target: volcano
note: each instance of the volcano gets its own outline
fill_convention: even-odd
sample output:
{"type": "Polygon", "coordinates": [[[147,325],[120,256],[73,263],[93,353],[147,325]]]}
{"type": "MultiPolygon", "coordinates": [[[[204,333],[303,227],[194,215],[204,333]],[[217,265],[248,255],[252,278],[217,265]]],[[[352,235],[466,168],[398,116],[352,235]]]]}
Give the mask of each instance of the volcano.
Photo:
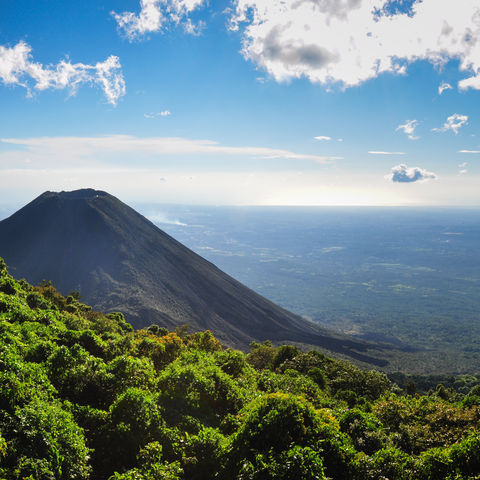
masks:
{"type": "Polygon", "coordinates": [[[171,237],[133,209],[108,193],[91,189],[84,189],[70,192],[46,192],[8,218],[0,222],[0,256],[4,258],[12,274],[35,284],[49,279],[63,295],[78,290],[83,301],[104,312],[121,311],[132,325],[137,328],[158,324],[170,328],[187,324],[194,330],[211,330],[224,344],[238,348],[246,348],[251,341],[293,342],[321,347],[369,363],[380,365],[387,363],[366,354],[369,344],[334,334],[276,305],[240,283],[171,237]]]}

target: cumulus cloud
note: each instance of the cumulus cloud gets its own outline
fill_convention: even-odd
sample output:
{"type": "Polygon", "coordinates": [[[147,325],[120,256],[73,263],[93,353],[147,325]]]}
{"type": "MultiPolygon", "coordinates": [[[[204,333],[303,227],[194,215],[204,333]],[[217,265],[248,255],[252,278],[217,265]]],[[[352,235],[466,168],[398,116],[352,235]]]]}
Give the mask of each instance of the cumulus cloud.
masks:
{"type": "Polygon", "coordinates": [[[469,165],[468,164],[467,162],[464,162],[460,164],[457,166],[460,168],[465,168],[469,165]]]}
{"type": "Polygon", "coordinates": [[[314,138],[315,140],[324,141],[328,141],[332,140],[331,137],[327,136],[315,136],[314,138]]]}
{"type": "Polygon", "coordinates": [[[421,182],[426,181],[430,179],[435,179],[438,177],[434,173],[418,167],[413,167],[409,168],[406,164],[401,164],[396,166],[392,167],[391,174],[387,175],[385,178],[393,182],[398,183],[404,183],[421,182]]]}
{"type": "Polygon", "coordinates": [[[468,170],[464,169],[463,169],[459,171],[459,175],[463,175],[468,173],[468,170]]]}
{"type": "Polygon", "coordinates": [[[32,95],[32,89],[40,91],[51,89],[57,90],[64,89],[70,89],[70,95],[74,95],[82,84],[96,85],[101,88],[108,102],[115,106],[120,98],[126,93],[125,83],[121,69],[121,65],[118,57],[112,55],[105,60],[94,65],[88,65],[81,63],[72,64],[69,60],[61,60],[57,65],[45,66],[32,60],[32,48],[26,43],[22,41],[12,47],[0,46],[0,80],[4,85],[21,86],[27,89],[28,95],[32,95]]]}
{"type": "Polygon", "coordinates": [[[447,118],[447,120],[442,127],[438,128],[433,128],[432,131],[443,132],[450,130],[457,134],[459,129],[468,122],[468,116],[455,113],[447,118]]]}
{"type": "Polygon", "coordinates": [[[458,84],[461,89],[480,89],[480,6],[477,0],[464,0],[460,2],[432,0],[413,0],[407,12],[394,7],[398,3],[390,0],[236,0],[230,22],[230,28],[241,32],[243,39],[243,56],[265,70],[279,81],[295,78],[305,77],[314,82],[325,84],[339,83],[343,87],[356,86],[383,73],[406,74],[409,64],[419,60],[426,60],[439,67],[453,59],[458,60],[460,70],[468,76],[458,84]]]}
{"type": "Polygon", "coordinates": [[[409,139],[413,140],[417,140],[419,137],[415,135],[415,130],[419,123],[417,120],[413,119],[414,120],[407,120],[405,124],[402,124],[397,127],[396,130],[397,131],[401,130],[402,131],[407,135],[409,139]]]}
{"type": "Polygon", "coordinates": [[[145,113],[144,116],[145,118],[150,119],[161,117],[166,117],[171,115],[171,112],[168,110],[164,110],[164,111],[148,113],[145,113]]]}
{"type": "Polygon", "coordinates": [[[368,151],[369,154],[380,155],[403,155],[406,153],[404,152],[399,152],[381,151],[368,151]]]}
{"type": "Polygon", "coordinates": [[[475,69],[476,75],[473,76],[459,81],[458,86],[460,90],[464,91],[469,89],[480,90],[480,75],[478,66],[476,66],[475,69]]]}
{"type": "Polygon", "coordinates": [[[446,82],[442,82],[440,86],[438,87],[438,91],[439,95],[442,95],[443,92],[450,89],[453,89],[452,85],[446,82]]]}
{"type": "Polygon", "coordinates": [[[206,0],[140,0],[140,12],[137,14],[133,12],[124,12],[120,14],[111,12],[116,21],[119,29],[130,41],[141,38],[147,34],[153,32],[159,32],[169,24],[182,25],[185,32],[194,35],[199,35],[205,26],[204,22],[193,23],[189,16],[194,11],[206,3],[206,0]]]}

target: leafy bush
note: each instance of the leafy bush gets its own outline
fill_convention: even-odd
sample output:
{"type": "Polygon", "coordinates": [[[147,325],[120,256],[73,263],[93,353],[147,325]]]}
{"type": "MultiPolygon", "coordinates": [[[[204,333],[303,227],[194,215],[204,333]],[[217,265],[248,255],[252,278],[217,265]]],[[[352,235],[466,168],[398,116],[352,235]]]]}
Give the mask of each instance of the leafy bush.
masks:
{"type": "Polygon", "coordinates": [[[347,434],[352,440],[356,449],[368,454],[372,454],[385,446],[386,438],[382,426],[376,417],[369,413],[357,409],[346,410],[340,417],[339,420],[341,431],[347,434]]]}
{"type": "Polygon", "coordinates": [[[320,452],[327,475],[336,478],[348,478],[353,456],[353,450],[347,439],[341,432],[338,424],[333,416],[326,410],[315,410],[312,405],[301,397],[285,394],[276,393],[263,396],[246,406],[242,413],[245,418],[237,433],[233,435],[230,447],[228,470],[233,477],[242,469],[242,463],[246,460],[255,465],[258,459],[258,454],[267,455],[279,455],[286,452],[295,446],[308,447],[320,452]]]}
{"type": "Polygon", "coordinates": [[[198,418],[207,426],[217,426],[223,416],[229,413],[235,413],[243,406],[245,391],[210,358],[203,353],[197,352],[185,354],[169,365],[162,371],[158,378],[158,385],[160,392],[159,401],[165,408],[166,416],[172,425],[178,423],[184,415],[192,415],[198,418]]]}
{"type": "Polygon", "coordinates": [[[90,467],[88,463],[90,452],[86,445],[83,431],[75,422],[71,413],[65,410],[56,402],[51,403],[36,398],[30,403],[22,407],[17,407],[6,428],[6,436],[8,448],[5,463],[9,472],[9,478],[25,478],[31,475],[35,478],[76,479],[74,480],[88,479],[90,472],[90,467]]]}
{"type": "MultiPolygon", "coordinates": [[[[380,480],[386,479],[397,480],[408,480],[413,478],[414,465],[414,461],[411,456],[396,448],[390,446],[379,450],[370,457],[362,456],[358,462],[356,476],[360,478],[380,480]]],[[[434,480],[433,476],[430,480],[434,480]]]]}
{"type": "Polygon", "coordinates": [[[272,452],[266,455],[258,454],[253,462],[247,460],[242,463],[237,479],[241,480],[289,480],[293,479],[312,480],[322,480],[326,479],[321,456],[319,452],[309,447],[301,447],[297,445],[287,451],[277,455],[272,452]]]}

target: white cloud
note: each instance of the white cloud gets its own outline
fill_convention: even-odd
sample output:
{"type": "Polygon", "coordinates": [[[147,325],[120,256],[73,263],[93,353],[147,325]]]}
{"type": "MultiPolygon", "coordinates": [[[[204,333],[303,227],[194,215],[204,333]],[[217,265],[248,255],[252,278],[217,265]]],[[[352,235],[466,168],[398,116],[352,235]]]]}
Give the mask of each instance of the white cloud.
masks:
{"type": "Polygon", "coordinates": [[[94,65],[88,65],[80,63],[73,64],[66,60],[61,60],[57,65],[47,66],[33,61],[31,53],[32,49],[27,43],[21,41],[13,47],[0,46],[0,80],[6,85],[21,86],[27,89],[28,95],[32,95],[32,89],[40,91],[51,89],[57,90],[64,89],[70,89],[70,95],[74,95],[82,84],[98,85],[102,90],[108,102],[113,105],[117,104],[119,98],[125,95],[126,89],[119,58],[115,56],[108,57],[104,62],[100,62],[94,65]]]}
{"type": "Polygon", "coordinates": [[[455,134],[458,134],[458,130],[464,125],[468,123],[468,116],[455,113],[447,118],[447,120],[442,127],[438,128],[433,128],[432,131],[443,132],[447,132],[445,131],[452,130],[455,134]]]}
{"type": "Polygon", "coordinates": [[[459,175],[463,175],[469,172],[468,171],[466,168],[468,165],[468,163],[467,162],[463,162],[458,165],[459,171],[459,175]]]}
{"type": "Polygon", "coordinates": [[[368,151],[369,154],[380,155],[403,155],[406,153],[404,152],[398,152],[380,151],[368,151]]]}
{"type": "MultiPolygon", "coordinates": [[[[322,163],[328,163],[342,157],[333,157],[299,153],[286,150],[266,147],[244,146],[232,146],[222,145],[212,140],[196,140],[173,137],[151,137],[143,138],[126,135],[112,135],[100,137],[45,137],[18,139],[12,138],[1,139],[2,143],[21,146],[25,148],[31,157],[37,156],[42,159],[49,158],[57,158],[63,163],[65,158],[74,159],[95,158],[102,154],[116,154],[132,152],[157,156],[166,155],[180,155],[213,154],[265,159],[283,159],[306,160],[322,163]]],[[[13,152],[0,153],[0,165],[3,158],[12,160],[14,157],[13,152]]]]}
{"type": "Polygon", "coordinates": [[[196,36],[200,36],[205,28],[206,28],[206,24],[205,22],[200,20],[197,24],[194,24],[189,18],[183,23],[184,32],[191,35],[196,36]]]}
{"type": "Polygon", "coordinates": [[[406,183],[421,182],[426,181],[430,179],[435,179],[438,177],[434,173],[418,167],[413,167],[409,168],[406,164],[401,164],[396,166],[392,167],[391,174],[387,175],[385,178],[393,182],[398,183],[406,183]]]}
{"type": "Polygon", "coordinates": [[[461,89],[473,88],[480,89],[480,6],[477,0],[463,0],[459,2],[444,0],[414,0],[408,12],[403,13],[394,8],[395,3],[391,0],[235,0],[235,7],[230,20],[230,28],[241,31],[243,38],[243,56],[268,72],[278,81],[304,77],[311,81],[326,84],[339,83],[345,87],[358,85],[383,73],[405,74],[410,63],[425,59],[438,67],[453,59],[459,60],[459,69],[469,76],[458,84],[461,89]]]}
{"type": "Polygon", "coordinates": [[[330,141],[331,139],[331,137],[327,136],[315,136],[314,138],[315,140],[324,141],[330,141]]]}
{"type": "Polygon", "coordinates": [[[450,89],[453,89],[452,85],[446,82],[442,82],[440,86],[438,88],[438,94],[441,95],[442,95],[443,92],[450,89]]]}
{"type": "Polygon", "coordinates": [[[467,90],[471,88],[476,90],[480,90],[480,75],[478,67],[476,71],[477,72],[476,76],[461,80],[458,84],[459,89],[465,91],[463,90],[467,90]]]}
{"type": "Polygon", "coordinates": [[[123,32],[130,41],[140,38],[151,32],[159,32],[167,25],[171,23],[175,25],[182,25],[185,32],[194,35],[199,35],[205,26],[205,23],[201,21],[197,24],[194,24],[189,17],[190,13],[197,9],[207,2],[204,0],[140,0],[140,12],[137,14],[133,12],[124,12],[120,14],[111,12],[117,22],[119,30],[123,32]]]}
{"type": "Polygon", "coordinates": [[[145,118],[150,119],[161,117],[166,117],[171,115],[171,112],[168,110],[164,110],[164,111],[148,113],[145,113],[144,116],[145,118]]]}
{"type": "Polygon", "coordinates": [[[417,140],[419,137],[415,135],[415,130],[419,123],[418,121],[414,119],[415,120],[407,120],[405,124],[402,124],[397,127],[395,131],[401,130],[407,135],[409,139],[413,140],[417,140]]]}
{"type": "Polygon", "coordinates": [[[459,150],[458,152],[460,153],[475,154],[480,154],[480,150],[459,150]]]}

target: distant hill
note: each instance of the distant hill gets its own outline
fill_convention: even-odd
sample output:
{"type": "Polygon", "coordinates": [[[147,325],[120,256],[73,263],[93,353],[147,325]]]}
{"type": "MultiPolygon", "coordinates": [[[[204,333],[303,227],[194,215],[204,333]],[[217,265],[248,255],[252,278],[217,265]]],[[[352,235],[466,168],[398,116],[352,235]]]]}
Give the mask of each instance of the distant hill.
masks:
{"type": "Polygon", "coordinates": [[[384,366],[385,362],[367,354],[370,344],[335,335],[283,309],[249,289],[169,236],[140,214],[107,192],[84,189],[70,192],[46,192],[8,218],[0,222],[0,256],[4,258],[13,275],[37,284],[44,280],[51,280],[62,293],[80,292],[81,298],[101,311],[122,311],[129,322],[138,328],[156,323],[170,328],[188,323],[194,330],[210,329],[225,344],[243,349],[253,340],[262,341],[268,339],[277,342],[287,341],[322,347],[368,363],[384,366]]]}

